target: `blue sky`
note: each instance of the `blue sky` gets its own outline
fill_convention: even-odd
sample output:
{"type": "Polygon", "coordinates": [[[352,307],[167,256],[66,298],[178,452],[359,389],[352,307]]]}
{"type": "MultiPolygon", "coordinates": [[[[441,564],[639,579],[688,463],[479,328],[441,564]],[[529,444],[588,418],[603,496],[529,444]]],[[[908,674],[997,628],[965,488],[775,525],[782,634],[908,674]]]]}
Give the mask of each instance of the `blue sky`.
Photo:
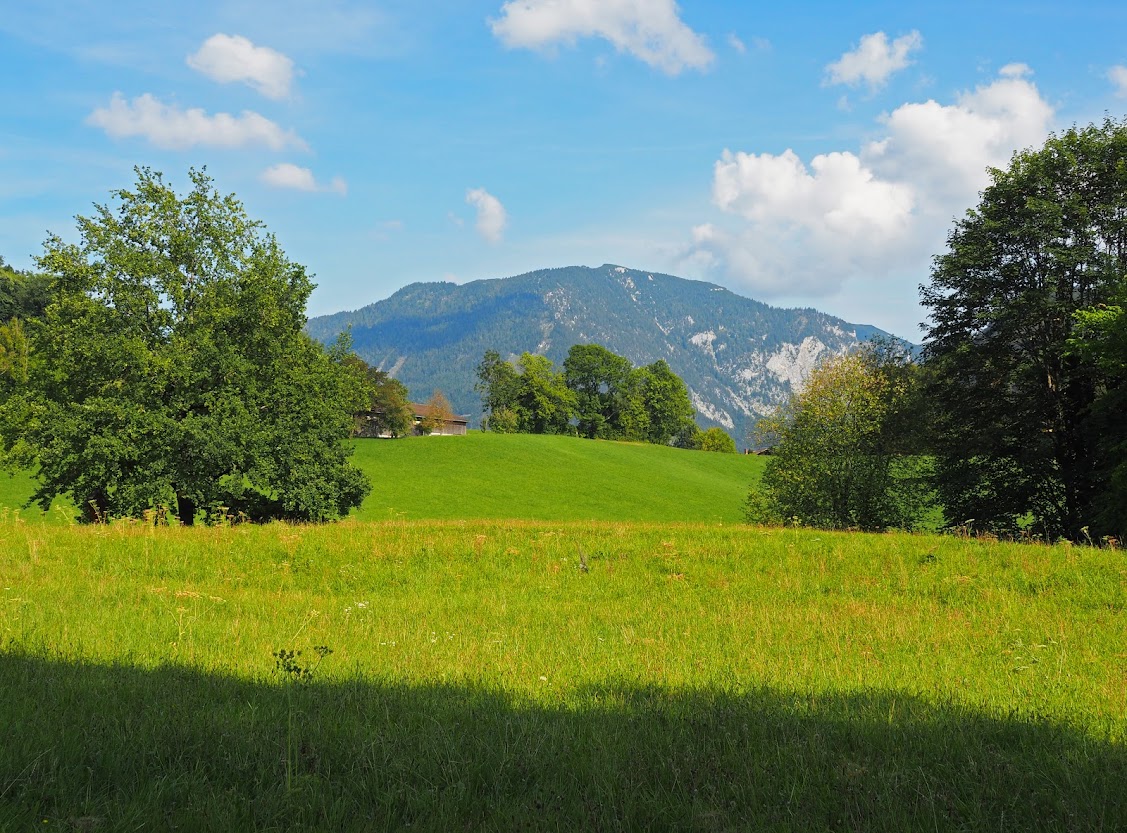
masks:
{"type": "Polygon", "coordinates": [[[988,165],[1004,166],[1015,149],[1039,145],[1049,132],[1127,112],[1127,3],[763,3],[722,0],[297,0],[172,2],[0,1],[0,256],[27,269],[49,231],[74,240],[74,219],[133,181],[133,165],[151,166],[184,190],[189,167],[206,166],[221,191],[235,193],[319,283],[308,310],[314,315],[364,306],[413,281],[502,277],[544,267],[611,263],[712,281],[771,304],[811,306],[917,340],[918,289],[954,218],[976,203],[988,165]]]}

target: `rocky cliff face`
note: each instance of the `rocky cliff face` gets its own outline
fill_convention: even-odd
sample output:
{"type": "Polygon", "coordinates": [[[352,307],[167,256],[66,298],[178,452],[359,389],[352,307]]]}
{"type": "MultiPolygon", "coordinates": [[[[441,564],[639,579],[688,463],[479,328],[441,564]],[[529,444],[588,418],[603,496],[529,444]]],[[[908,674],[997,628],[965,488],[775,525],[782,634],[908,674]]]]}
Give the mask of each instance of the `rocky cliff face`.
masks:
{"type": "Polygon", "coordinates": [[[443,390],[457,409],[477,420],[481,401],[473,390],[475,366],[488,348],[512,358],[525,351],[544,354],[560,365],[573,343],[598,343],[640,365],[663,359],[686,381],[701,426],[720,425],[743,445],[754,421],[784,401],[823,357],[844,352],[882,332],[870,326],[851,324],[811,309],[780,309],[743,297],[716,285],[611,265],[595,268],[577,267],[543,270],[515,277],[464,284],[429,283],[409,285],[387,299],[359,310],[311,319],[307,329],[316,338],[327,342],[351,325],[354,348],[363,358],[402,379],[416,399],[425,399],[436,388],[443,390]]]}

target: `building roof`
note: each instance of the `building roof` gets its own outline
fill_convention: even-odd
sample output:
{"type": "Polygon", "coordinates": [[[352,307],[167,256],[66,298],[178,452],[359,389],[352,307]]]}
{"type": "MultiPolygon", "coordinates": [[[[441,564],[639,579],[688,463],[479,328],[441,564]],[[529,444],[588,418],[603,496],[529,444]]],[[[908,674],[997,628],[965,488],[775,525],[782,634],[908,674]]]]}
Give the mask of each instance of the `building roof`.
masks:
{"type": "MultiPolygon", "coordinates": [[[[416,403],[409,403],[415,416],[421,418],[425,418],[431,415],[434,409],[428,405],[416,403]]],[[[459,415],[450,415],[446,421],[457,424],[468,424],[468,417],[459,415]]]]}

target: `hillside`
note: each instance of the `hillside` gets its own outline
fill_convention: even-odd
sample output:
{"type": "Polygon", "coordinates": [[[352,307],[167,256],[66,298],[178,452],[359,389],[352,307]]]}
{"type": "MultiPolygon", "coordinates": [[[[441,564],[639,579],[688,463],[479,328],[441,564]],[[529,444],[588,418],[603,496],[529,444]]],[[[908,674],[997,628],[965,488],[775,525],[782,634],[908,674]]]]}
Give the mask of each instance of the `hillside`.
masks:
{"type": "Polygon", "coordinates": [[[423,437],[392,441],[374,440],[358,441],[354,461],[371,476],[374,489],[354,517],[364,520],[483,519],[650,521],[739,523],[742,519],[742,506],[750,483],[758,478],[765,458],[693,451],[643,444],[609,442],[543,435],[507,435],[473,432],[463,437],[423,437]]]}
{"type": "MultiPolygon", "coordinates": [[[[742,505],[751,482],[759,477],[765,458],[691,451],[644,444],[605,442],[563,437],[472,433],[463,437],[421,437],[398,440],[356,440],[355,464],[367,473],[374,487],[353,518],[361,520],[501,519],[706,522],[736,523],[742,521],[742,505]]],[[[16,515],[27,522],[69,523],[75,513],[68,501],[58,499],[48,515],[35,508],[19,509],[35,488],[30,476],[22,473],[14,477],[0,476],[0,519],[16,515]]]]}
{"type": "Polygon", "coordinates": [[[358,310],[310,319],[308,332],[326,343],[350,326],[355,352],[405,383],[417,399],[425,399],[436,387],[445,391],[456,409],[478,420],[481,410],[480,397],[473,391],[475,367],[487,349],[494,349],[510,359],[525,351],[546,355],[559,365],[573,344],[595,342],[641,366],[663,358],[687,383],[702,427],[718,425],[731,432],[741,447],[754,420],[782,402],[823,355],[840,352],[883,332],[870,326],[852,324],[811,309],[780,309],[738,295],[709,283],[607,265],[596,268],[578,266],[538,271],[515,277],[466,283],[416,283],[403,288],[387,299],[358,310]]]}

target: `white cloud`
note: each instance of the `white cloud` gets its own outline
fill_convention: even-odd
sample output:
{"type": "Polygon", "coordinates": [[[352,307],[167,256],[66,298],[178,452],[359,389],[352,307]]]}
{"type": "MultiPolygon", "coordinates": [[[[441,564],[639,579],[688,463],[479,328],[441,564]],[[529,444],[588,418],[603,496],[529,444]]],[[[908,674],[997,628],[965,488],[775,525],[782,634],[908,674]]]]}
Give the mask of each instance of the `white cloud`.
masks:
{"type": "Polygon", "coordinates": [[[734,33],[729,33],[727,37],[727,42],[734,50],[740,54],[746,54],[747,50],[746,44],[734,33]]]}
{"type": "Polygon", "coordinates": [[[466,203],[475,207],[477,212],[476,227],[480,235],[490,243],[499,243],[502,239],[504,230],[507,223],[507,215],[504,207],[500,201],[483,188],[466,190],[466,203]]]}
{"type": "Polygon", "coordinates": [[[1033,71],[1026,63],[1015,62],[1003,66],[998,72],[1000,76],[1008,78],[1022,78],[1033,74],[1033,71]]]}
{"type": "Polygon", "coordinates": [[[676,75],[686,69],[706,69],[715,58],[702,36],[691,29],[680,19],[678,6],[674,0],[510,0],[502,6],[500,19],[489,21],[493,32],[506,46],[536,49],[549,48],[560,42],[571,44],[581,37],[600,37],[610,42],[621,52],[626,52],[670,75],[676,75]]]}
{"type": "Polygon", "coordinates": [[[884,176],[912,182],[928,194],[930,200],[941,199],[944,205],[969,207],[977,194],[988,182],[987,167],[1005,167],[1013,152],[1042,142],[1050,129],[1054,110],[1024,73],[1019,76],[1011,73],[973,91],[960,94],[954,105],[941,105],[933,100],[902,105],[884,119],[888,134],[886,138],[868,145],[863,155],[884,176]]]}
{"type": "Polygon", "coordinates": [[[872,90],[883,86],[892,74],[910,65],[909,55],[922,47],[922,37],[918,31],[913,31],[891,42],[883,31],[863,36],[857,48],[853,51],[844,53],[840,59],[826,67],[826,84],[846,84],[854,87],[865,81],[872,90]]]}
{"type": "Polygon", "coordinates": [[[273,150],[289,148],[307,149],[305,142],[291,130],[286,130],[254,111],[243,111],[238,117],[227,113],[210,114],[199,108],[183,110],[175,105],[166,105],[147,92],[129,102],[119,93],[115,93],[108,107],[98,108],[87,118],[86,123],[103,129],[113,138],[141,136],[161,148],[183,150],[199,145],[231,148],[251,146],[263,146],[273,150]]]}
{"type": "Polygon", "coordinates": [[[264,170],[260,175],[259,180],[272,187],[292,189],[309,192],[330,192],[342,195],[347,195],[347,183],[340,177],[335,177],[326,185],[318,184],[311,170],[289,163],[279,163],[264,170]]]}
{"type": "Polygon", "coordinates": [[[188,66],[221,83],[244,82],[268,98],[281,99],[289,96],[294,74],[294,63],[289,57],[269,47],[257,46],[245,37],[218,33],[206,40],[197,52],[186,58],[188,66]]]}
{"type": "Polygon", "coordinates": [[[1127,97],[1127,66],[1121,65],[1117,65],[1112,67],[1108,70],[1107,77],[1115,86],[1117,95],[1123,97],[1127,97]]]}
{"type": "Polygon", "coordinates": [[[885,136],[858,149],[819,154],[806,163],[790,149],[778,154],[725,151],[714,167],[713,203],[732,220],[694,227],[690,245],[682,252],[682,260],[706,272],[718,273],[762,296],[825,295],[840,290],[846,280],[860,275],[876,279],[907,268],[922,275],[931,256],[940,251],[952,218],[974,205],[981,190],[989,183],[988,167],[1005,167],[1013,151],[1042,143],[1051,126],[1053,110],[1029,79],[1026,71],[1008,73],[988,84],[958,96],[954,104],[942,105],[934,101],[905,104],[882,118],[885,136]]]}

